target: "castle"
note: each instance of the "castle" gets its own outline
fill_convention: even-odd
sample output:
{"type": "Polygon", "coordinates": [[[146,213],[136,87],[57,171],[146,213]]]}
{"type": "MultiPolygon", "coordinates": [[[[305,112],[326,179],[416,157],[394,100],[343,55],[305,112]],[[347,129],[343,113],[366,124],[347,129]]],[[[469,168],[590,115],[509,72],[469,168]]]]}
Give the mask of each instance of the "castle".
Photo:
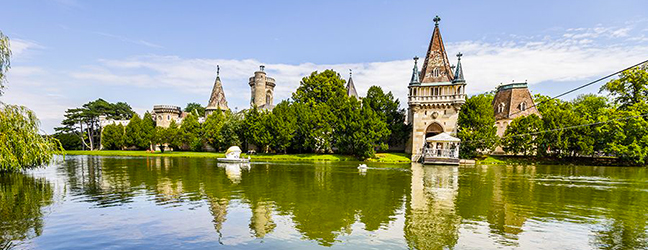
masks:
{"type": "Polygon", "coordinates": [[[414,67],[409,85],[407,122],[412,128],[405,152],[412,154],[412,159],[421,154],[426,142],[426,138],[445,132],[456,135],[457,129],[457,123],[459,112],[466,99],[465,88],[466,84],[461,63],[461,53],[457,54],[458,60],[456,68],[451,66],[440,34],[439,25],[440,19],[437,15],[434,19],[435,25],[423,65],[419,73],[417,63],[419,57],[414,57],[414,67]]]}

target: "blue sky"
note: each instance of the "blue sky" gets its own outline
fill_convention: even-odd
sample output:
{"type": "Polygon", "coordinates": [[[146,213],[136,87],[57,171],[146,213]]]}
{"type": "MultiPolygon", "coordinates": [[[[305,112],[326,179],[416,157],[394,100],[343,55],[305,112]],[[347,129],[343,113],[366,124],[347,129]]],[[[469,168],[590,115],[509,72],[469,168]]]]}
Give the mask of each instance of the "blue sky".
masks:
{"type": "MultiPolygon", "coordinates": [[[[424,57],[433,27],[432,17],[441,16],[441,32],[452,62],[456,61],[454,54],[460,51],[468,84],[467,91],[472,94],[490,90],[503,82],[528,80],[532,92],[552,95],[648,58],[648,2],[644,1],[282,1],[77,1],[73,0],[41,1],[3,1],[0,11],[0,30],[12,39],[12,68],[8,74],[8,87],[0,101],[29,106],[41,118],[44,130],[49,133],[59,124],[65,110],[98,98],[127,102],[141,114],[156,104],[184,105],[188,102],[207,103],[215,75],[215,64],[221,65],[221,77],[230,107],[247,108],[249,101],[249,89],[246,80],[263,63],[268,74],[277,80],[275,102],[289,97],[299,83],[299,79],[314,70],[332,68],[346,75],[349,69],[354,69],[354,80],[361,95],[373,84],[394,92],[404,104],[413,56],[424,57]]],[[[583,91],[596,92],[597,86],[583,91]]]]}

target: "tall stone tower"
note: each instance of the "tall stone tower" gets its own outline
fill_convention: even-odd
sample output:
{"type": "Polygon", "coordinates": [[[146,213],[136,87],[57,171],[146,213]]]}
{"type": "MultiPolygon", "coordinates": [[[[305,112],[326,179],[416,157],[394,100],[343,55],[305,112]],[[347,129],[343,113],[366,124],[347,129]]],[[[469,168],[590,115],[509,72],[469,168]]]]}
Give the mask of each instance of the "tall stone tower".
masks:
{"type": "Polygon", "coordinates": [[[220,68],[221,67],[217,66],[217,75],[211,94],[208,105],[207,104],[205,115],[207,117],[212,113],[217,110],[222,111],[228,110],[228,106],[222,86],[222,84],[219,76],[220,68]]]}
{"type": "Polygon", "coordinates": [[[249,84],[251,88],[251,100],[250,105],[251,107],[255,105],[261,109],[271,109],[274,107],[273,102],[273,97],[275,84],[275,80],[271,77],[267,77],[264,70],[265,66],[261,65],[260,70],[255,72],[253,76],[249,78],[249,84]]]}
{"type": "Polygon", "coordinates": [[[413,160],[420,153],[425,144],[425,138],[444,132],[454,134],[457,130],[457,121],[459,112],[466,99],[465,90],[466,83],[463,76],[463,70],[460,62],[462,54],[457,54],[458,64],[454,73],[451,66],[440,34],[439,25],[440,19],[437,15],[434,19],[435,25],[425,60],[419,74],[417,63],[418,57],[414,58],[414,67],[409,85],[408,104],[408,123],[412,125],[412,129],[405,152],[412,153],[413,160]]]}

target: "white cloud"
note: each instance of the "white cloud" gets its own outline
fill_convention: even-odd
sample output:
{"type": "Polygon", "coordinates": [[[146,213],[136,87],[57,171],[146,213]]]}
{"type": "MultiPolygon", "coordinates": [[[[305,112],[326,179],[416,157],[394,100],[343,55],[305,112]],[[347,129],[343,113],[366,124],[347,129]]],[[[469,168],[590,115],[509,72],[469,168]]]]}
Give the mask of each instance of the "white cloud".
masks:
{"type": "Polygon", "coordinates": [[[145,46],[153,48],[163,48],[163,46],[154,43],[139,39],[140,40],[135,39],[131,39],[126,37],[121,36],[102,32],[92,32],[95,34],[99,35],[116,39],[121,41],[145,46]]]}
{"type": "Polygon", "coordinates": [[[13,59],[18,59],[22,57],[29,51],[33,50],[44,49],[45,47],[33,41],[20,39],[11,39],[10,42],[10,48],[12,52],[12,55],[13,59]]]}

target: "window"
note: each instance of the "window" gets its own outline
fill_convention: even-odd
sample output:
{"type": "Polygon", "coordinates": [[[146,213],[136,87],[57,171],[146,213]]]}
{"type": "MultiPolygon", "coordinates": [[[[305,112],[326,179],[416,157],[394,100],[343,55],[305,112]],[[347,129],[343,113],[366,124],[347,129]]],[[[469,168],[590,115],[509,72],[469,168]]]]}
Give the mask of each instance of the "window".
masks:
{"type": "Polygon", "coordinates": [[[520,109],[521,111],[525,111],[527,107],[525,102],[521,102],[523,103],[520,103],[520,109]]]}
{"type": "Polygon", "coordinates": [[[500,103],[498,107],[498,113],[500,113],[504,112],[505,105],[504,103],[500,103]]]}
{"type": "Polygon", "coordinates": [[[170,115],[167,115],[167,120],[170,120],[170,115]]]}

